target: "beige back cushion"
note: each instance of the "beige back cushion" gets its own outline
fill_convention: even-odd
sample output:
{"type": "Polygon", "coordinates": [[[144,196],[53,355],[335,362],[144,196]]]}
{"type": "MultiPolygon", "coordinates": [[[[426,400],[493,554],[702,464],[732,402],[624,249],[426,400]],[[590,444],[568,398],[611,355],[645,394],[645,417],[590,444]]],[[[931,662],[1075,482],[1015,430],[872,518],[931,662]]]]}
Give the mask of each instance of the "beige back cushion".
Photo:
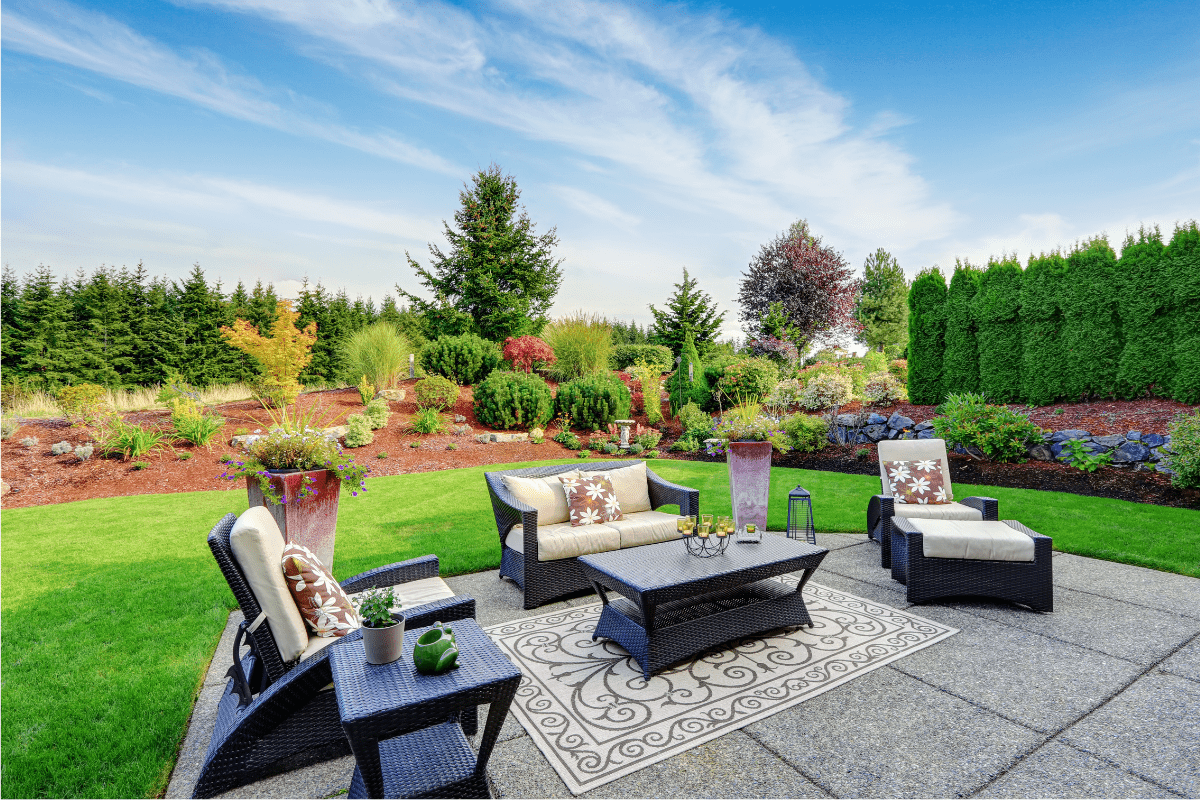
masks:
{"type": "Polygon", "coordinates": [[[520,501],[537,509],[539,527],[568,521],[569,515],[568,502],[562,484],[562,479],[569,477],[579,477],[579,470],[573,470],[569,472],[538,478],[532,478],[504,475],[502,479],[507,489],[520,501]]]}
{"type": "Polygon", "coordinates": [[[947,453],[944,440],[938,439],[915,440],[881,440],[878,444],[879,468],[883,495],[892,496],[890,485],[883,465],[884,461],[931,459],[941,459],[942,465],[943,485],[946,489],[947,499],[953,500],[952,486],[948,466],[947,453]]]}
{"type": "Polygon", "coordinates": [[[647,469],[643,461],[628,467],[610,470],[583,473],[586,477],[597,476],[607,476],[613,485],[622,514],[629,514],[652,510],[648,489],[647,469]]]}
{"type": "Polygon", "coordinates": [[[230,535],[230,545],[234,556],[261,608],[266,614],[282,659],[286,664],[296,660],[305,650],[309,643],[308,631],[286,584],[281,563],[285,542],[270,512],[264,506],[256,506],[247,510],[236,520],[230,535]]]}

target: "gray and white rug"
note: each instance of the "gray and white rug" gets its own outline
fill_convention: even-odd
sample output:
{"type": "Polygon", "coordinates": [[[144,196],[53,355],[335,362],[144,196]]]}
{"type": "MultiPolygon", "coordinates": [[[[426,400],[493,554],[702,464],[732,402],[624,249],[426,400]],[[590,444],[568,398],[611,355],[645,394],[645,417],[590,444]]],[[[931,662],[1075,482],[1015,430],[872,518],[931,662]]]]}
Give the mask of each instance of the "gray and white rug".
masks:
{"type": "Polygon", "coordinates": [[[485,629],[524,674],[512,711],[573,793],[585,792],[790,707],[959,632],[921,617],[810,582],[804,589],[805,601],[816,627],[782,631],[769,637],[745,639],[653,675],[648,682],[625,649],[607,640],[591,641],[601,605],[595,604],[493,626],[485,629]]]}

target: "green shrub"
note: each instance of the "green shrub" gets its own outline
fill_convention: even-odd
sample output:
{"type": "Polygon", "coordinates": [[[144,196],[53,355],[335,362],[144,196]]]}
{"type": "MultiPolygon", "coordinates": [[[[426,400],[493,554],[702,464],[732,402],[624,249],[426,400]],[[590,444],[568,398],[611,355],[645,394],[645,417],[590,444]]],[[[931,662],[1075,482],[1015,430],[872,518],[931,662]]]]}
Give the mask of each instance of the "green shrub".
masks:
{"type": "Polygon", "coordinates": [[[1063,442],[1063,448],[1058,456],[1058,460],[1090,473],[1097,471],[1100,467],[1112,465],[1112,454],[1108,452],[1094,452],[1088,449],[1083,440],[1073,439],[1063,442]]]}
{"type": "Polygon", "coordinates": [[[659,365],[666,372],[673,364],[673,357],[670,349],[662,345],[646,344],[623,344],[613,346],[609,355],[609,366],[613,369],[624,370],[640,362],[659,365]]]}
{"type": "Polygon", "coordinates": [[[1175,473],[1171,478],[1172,485],[1178,488],[1200,488],[1200,410],[1177,415],[1169,425],[1170,442],[1169,451],[1164,459],[1165,465],[1175,473]]]}
{"type": "Polygon", "coordinates": [[[135,461],[131,466],[133,470],[138,471],[142,470],[147,469],[151,466],[149,462],[143,461],[135,461]]]}
{"type": "Polygon", "coordinates": [[[920,273],[914,280],[909,293],[909,359],[908,391],[911,402],[915,404],[935,404],[940,402],[943,396],[942,381],[946,318],[946,285],[945,278],[936,266],[920,273]]]}
{"type": "Polygon", "coordinates": [[[734,353],[721,353],[717,354],[709,354],[704,360],[703,374],[710,392],[708,401],[701,406],[707,410],[715,412],[718,408],[718,404],[712,392],[718,388],[728,369],[733,365],[745,359],[745,356],[734,353]]]}
{"type": "Polygon", "coordinates": [[[678,414],[680,408],[692,402],[703,409],[711,408],[714,404],[711,388],[690,331],[685,339],[681,360],[673,375],[668,378],[668,389],[672,414],[678,414]],[[689,380],[689,364],[692,364],[691,377],[689,380]]]}
{"type": "Polygon", "coordinates": [[[570,450],[577,450],[582,446],[582,442],[575,434],[568,430],[562,430],[551,439],[570,450]]]}
{"type": "Polygon", "coordinates": [[[183,397],[187,397],[198,402],[200,398],[199,392],[175,370],[170,370],[159,389],[156,399],[159,403],[169,406],[173,400],[183,397]]]}
{"type": "Polygon", "coordinates": [[[644,446],[635,443],[630,445],[628,452],[633,455],[637,455],[641,453],[645,450],[644,446]]]}
{"type": "MultiPolygon", "coordinates": [[[[986,396],[996,401],[1005,403],[1019,400],[1021,396],[1021,329],[1019,316],[1021,295],[1022,270],[1015,258],[1005,258],[1000,261],[990,261],[988,268],[980,278],[978,291],[971,303],[973,316],[978,327],[979,389],[986,396]]],[[[958,376],[949,372],[943,363],[943,386],[945,391],[968,391],[954,383],[958,376]]],[[[948,302],[947,316],[950,311],[948,302]]]]}
{"type": "Polygon", "coordinates": [[[709,414],[701,410],[699,406],[694,403],[689,403],[679,410],[678,418],[682,424],[685,435],[696,434],[702,434],[706,436],[712,431],[713,421],[709,414]]]}
{"type": "Polygon", "coordinates": [[[410,432],[421,434],[439,434],[445,432],[446,426],[441,416],[434,407],[424,407],[418,409],[410,420],[408,428],[410,432]]]}
{"type": "Polygon", "coordinates": [[[886,406],[907,401],[907,393],[904,385],[894,376],[887,372],[880,372],[868,377],[863,387],[862,396],[865,403],[886,406]]]}
{"type": "Polygon", "coordinates": [[[892,360],[888,365],[888,372],[898,378],[901,382],[907,386],[908,380],[908,360],[904,358],[892,360]]]}
{"type": "Polygon", "coordinates": [[[695,453],[701,448],[700,440],[695,436],[689,435],[685,435],[672,444],[671,451],[695,453]]]}
{"type": "Polygon", "coordinates": [[[742,359],[726,368],[717,385],[724,397],[735,403],[752,398],[759,399],[769,396],[779,380],[778,368],[773,362],[765,358],[742,359]]]}
{"type": "Polygon", "coordinates": [[[552,418],[554,403],[550,388],[544,379],[537,375],[518,372],[494,371],[474,389],[474,408],[477,419],[485,425],[496,429],[535,428],[544,425],[552,418]]]}
{"type": "Polygon", "coordinates": [[[374,399],[367,403],[363,412],[372,430],[385,428],[391,413],[387,400],[383,398],[374,399]]]}
{"type": "Polygon", "coordinates": [[[662,437],[661,431],[650,429],[636,435],[635,442],[642,447],[646,449],[653,449],[658,445],[662,437]]]}
{"type": "Polygon", "coordinates": [[[886,371],[887,367],[887,359],[884,353],[877,351],[868,351],[862,356],[861,361],[865,374],[870,375],[886,371]]]}
{"type": "Polygon", "coordinates": [[[591,454],[590,450],[584,449],[577,452],[577,458],[582,459],[590,458],[591,454]]]}
{"type": "Polygon", "coordinates": [[[443,376],[460,385],[475,385],[502,364],[501,353],[497,345],[471,333],[460,336],[443,336],[425,345],[421,350],[419,358],[422,368],[428,372],[443,376]]]}
{"type": "Polygon", "coordinates": [[[143,428],[135,424],[127,423],[114,413],[100,423],[98,435],[98,445],[105,456],[121,455],[124,460],[135,458],[166,447],[165,434],[158,430],[143,428]]]}
{"type": "MultiPolygon", "coordinates": [[[[399,332],[391,322],[380,321],[359,330],[347,338],[343,346],[343,353],[345,368],[344,377],[348,382],[360,378],[371,385],[371,398],[377,389],[394,388],[402,379],[407,378],[409,355],[414,353],[415,349],[404,335],[399,332]]],[[[363,394],[364,404],[372,399],[363,394]]]]}
{"type": "Polygon", "coordinates": [[[660,454],[657,449],[650,449],[645,451],[641,454],[643,459],[649,459],[658,458],[660,454]]]}
{"type": "Polygon", "coordinates": [[[579,378],[559,386],[555,402],[556,412],[560,415],[569,415],[577,428],[600,430],[617,419],[626,418],[630,412],[631,394],[628,388],[612,373],[579,378]]]}
{"type": "Polygon", "coordinates": [[[346,421],[347,431],[344,440],[347,447],[354,448],[365,446],[373,441],[373,432],[369,421],[364,414],[350,414],[346,421]]]}
{"type": "Polygon", "coordinates": [[[7,441],[13,437],[21,425],[21,421],[18,417],[4,416],[0,420],[0,439],[7,441]]]}
{"type": "Polygon", "coordinates": [[[1125,240],[1118,266],[1119,277],[1125,288],[1118,306],[1124,343],[1118,365],[1117,386],[1119,397],[1134,398],[1147,394],[1168,395],[1174,372],[1172,309],[1172,290],[1165,246],[1157,228],[1149,230],[1141,228],[1136,241],[1131,234],[1125,240]]]}
{"type": "Polygon", "coordinates": [[[220,433],[225,424],[225,419],[220,416],[204,413],[191,398],[179,397],[172,402],[171,419],[175,434],[178,438],[198,446],[209,446],[211,441],[220,433]]]}
{"type": "Polygon", "coordinates": [[[651,426],[663,421],[661,406],[662,371],[659,364],[640,361],[628,368],[629,374],[641,383],[643,410],[651,426]]]}
{"type": "Polygon", "coordinates": [[[808,380],[798,402],[803,408],[814,411],[837,408],[850,402],[853,398],[853,386],[849,373],[838,371],[823,371],[808,380]]]}
{"type": "Polygon", "coordinates": [[[381,451],[376,454],[377,459],[383,460],[388,458],[388,453],[385,451],[381,451]]]}
{"type": "MultiPolygon", "coordinates": [[[[92,448],[89,446],[77,446],[75,449],[75,455],[81,459],[79,460],[86,460],[92,455],[92,448]]],[[[180,452],[178,455],[178,459],[182,461],[190,460],[194,455],[190,452],[180,452]]]]}
{"type": "Polygon", "coordinates": [[[605,442],[601,448],[606,455],[615,455],[619,453],[620,447],[616,443],[610,442],[605,442]]]}
{"type": "Polygon", "coordinates": [[[946,303],[945,351],[943,361],[943,384],[958,391],[975,392],[979,390],[979,358],[976,321],[972,311],[972,302],[977,294],[982,271],[966,261],[957,263],[947,291],[946,303]]]}
{"type": "Polygon", "coordinates": [[[1021,292],[1022,358],[1022,396],[1025,402],[1035,406],[1048,405],[1066,396],[1064,379],[1066,358],[1062,342],[1063,319],[1062,300],[1067,272],[1067,262],[1058,251],[1036,257],[1031,256],[1022,281],[1021,292]]]}
{"type": "Polygon", "coordinates": [[[612,326],[598,316],[579,313],[558,319],[545,328],[543,338],[554,351],[556,362],[550,369],[556,380],[567,381],[608,370],[610,351],[612,347],[612,326]]]}
{"type": "Polygon", "coordinates": [[[1168,248],[1167,257],[1173,289],[1174,347],[1174,374],[1172,384],[1172,397],[1191,406],[1200,402],[1200,230],[1194,220],[1184,226],[1177,227],[1168,248]]]}
{"type": "Polygon", "coordinates": [[[376,392],[376,387],[370,382],[365,374],[361,378],[359,383],[356,387],[360,395],[360,398],[364,406],[372,400],[376,392]]]}
{"type": "Polygon", "coordinates": [[[1068,270],[1062,297],[1064,320],[1062,339],[1066,355],[1066,399],[1074,401],[1086,397],[1107,397],[1115,394],[1117,387],[1116,379],[1121,351],[1121,335],[1116,305],[1122,294],[1116,272],[1116,255],[1102,235],[1077,246],[1067,258],[1068,270]]]}
{"type": "Polygon", "coordinates": [[[799,452],[811,452],[822,449],[829,443],[827,438],[829,427],[827,422],[822,418],[805,414],[795,414],[783,419],[783,427],[789,438],[791,446],[799,452]]]}
{"type": "Polygon", "coordinates": [[[61,389],[56,398],[57,402],[69,421],[73,423],[89,425],[94,423],[98,417],[108,407],[107,398],[107,390],[102,386],[90,383],[84,383],[73,386],[68,386],[61,389]]]}
{"type": "Polygon", "coordinates": [[[1041,438],[1042,430],[1024,415],[999,405],[989,405],[982,395],[971,393],[951,394],[939,408],[941,415],[932,420],[936,435],[945,440],[948,447],[961,445],[965,448],[976,447],[991,461],[1025,461],[1029,441],[1041,438]]]}
{"type": "Polygon", "coordinates": [[[415,401],[419,407],[425,408],[427,407],[442,411],[455,405],[460,393],[460,387],[452,381],[439,375],[433,375],[418,381],[414,386],[415,401]]]}

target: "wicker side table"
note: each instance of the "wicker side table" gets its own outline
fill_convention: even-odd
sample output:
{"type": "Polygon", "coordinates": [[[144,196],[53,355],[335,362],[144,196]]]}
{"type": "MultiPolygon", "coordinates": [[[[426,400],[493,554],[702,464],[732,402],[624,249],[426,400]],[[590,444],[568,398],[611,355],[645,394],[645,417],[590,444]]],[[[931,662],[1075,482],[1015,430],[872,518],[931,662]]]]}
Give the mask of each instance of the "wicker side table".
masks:
{"type": "Polygon", "coordinates": [[[522,675],[472,620],[460,620],[452,624],[460,651],[459,668],[435,677],[417,674],[411,655],[417,637],[429,628],[405,631],[404,657],[388,665],[366,664],[360,633],[349,634],[360,638],[333,649],[330,660],[341,722],[357,762],[348,797],[490,797],[485,769],[522,675]],[[483,703],[491,703],[477,757],[457,720],[461,713],[483,703]]]}

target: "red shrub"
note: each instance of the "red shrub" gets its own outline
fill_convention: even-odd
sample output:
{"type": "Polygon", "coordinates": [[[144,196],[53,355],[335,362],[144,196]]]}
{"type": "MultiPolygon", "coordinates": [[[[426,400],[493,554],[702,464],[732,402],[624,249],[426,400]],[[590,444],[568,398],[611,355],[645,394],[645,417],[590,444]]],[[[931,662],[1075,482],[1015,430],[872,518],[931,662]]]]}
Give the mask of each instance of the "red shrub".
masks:
{"type": "Polygon", "coordinates": [[[535,362],[544,365],[553,364],[556,360],[555,354],[548,344],[536,336],[522,336],[520,337],[508,337],[505,341],[503,352],[503,358],[511,362],[514,370],[524,371],[530,373],[535,362]]]}

